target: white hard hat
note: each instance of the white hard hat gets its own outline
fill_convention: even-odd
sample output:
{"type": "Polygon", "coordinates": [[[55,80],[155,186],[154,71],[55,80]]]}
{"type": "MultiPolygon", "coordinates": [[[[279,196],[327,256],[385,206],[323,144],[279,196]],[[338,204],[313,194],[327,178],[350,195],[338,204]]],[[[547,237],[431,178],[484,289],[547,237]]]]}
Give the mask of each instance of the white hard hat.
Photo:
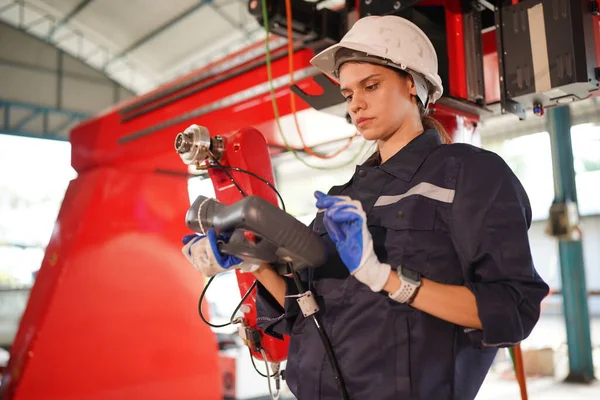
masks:
{"type": "Polygon", "coordinates": [[[420,28],[408,20],[397,16],[370,16],[359,19],[345,35],[340,42],[324,50],[311,59],[312,64],[335,81],[339,83],[338,70],[341,64],[336,56],[339,50],[346,49],[354,52],[343,51],[345,61],[351,60],[372,62],[389,66],[404,70],[412,75],[416,85],[418,96],[424,106],[429,103],[433,103],[441,97],[443,90],[441,79],[438,73],[438,62],[435,50],[430,40],[420,28]]]}

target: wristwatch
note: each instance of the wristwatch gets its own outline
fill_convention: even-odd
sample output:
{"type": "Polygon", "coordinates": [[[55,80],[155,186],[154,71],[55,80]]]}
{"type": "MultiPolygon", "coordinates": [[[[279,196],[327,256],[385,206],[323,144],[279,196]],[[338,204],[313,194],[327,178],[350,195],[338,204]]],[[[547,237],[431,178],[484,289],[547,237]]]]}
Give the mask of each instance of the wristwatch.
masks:
{"type": "Polygon", "coordinates": [[[419,289],[421,285],[421,275],[414,271],[408,269],[402,266],[398,266],[397,270],[398,276],[401,281],[401,287],[394,293],[390,293],[389,296],[392,299],[400,303],[411,304],[416,296],[419,289]]]}

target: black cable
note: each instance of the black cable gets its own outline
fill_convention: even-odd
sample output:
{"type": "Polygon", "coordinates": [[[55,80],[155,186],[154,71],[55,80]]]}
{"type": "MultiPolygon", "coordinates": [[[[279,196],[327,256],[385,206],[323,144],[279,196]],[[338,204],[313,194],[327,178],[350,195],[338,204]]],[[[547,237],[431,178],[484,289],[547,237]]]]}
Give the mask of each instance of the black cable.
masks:
{"type": "Polygon", "coordinates": [[[220,325],[213,324],[207,320],[203,314],[202,307],[203,301],[208,288],[212,282],[216,275],[211,277],[205,286],[203,290],[199,299],[198,307],[198,311],[200,316],[204,323],[205,323],[211,327],[216,328],[220,328],[228,326],[232,324],[234,317],[240,308],[243,303],[251,293],[258,283],[255,281],[243,296],[233,312],[230,318],[230,322],[223,324],[218,324],[220,325]]]}
{"type": "MultiPolygon", "coordinates": [[[[216,165],[211,165],[204,167],[207,169],[219,168],[223,171],[238,190],[243,197],[247,197],[247,195],[227,170],[229,169],[248,174],[260,180],[268,185],[276,194],[281,201],[283,210],[285,211],[285,204],[278,190],[269,182],[265,179],[249,171],[240,168],[227,166],[222,165],[214,156],[212,159],[216,165]]],[[[236,307],[228,323],[216,325],[209,322],[203,315],[202,306],[206,292],[215,277],[215,275],[209,279],[202,292],[198,304],[198,311],[200,316],[204,323],[213,328],[222,328],[231,325],[234,317],[243,303],[247,298],[256,286],[257,282],[255,281],[248,290],[236,307]]]]}
{"type": "MultiPolygon", "coordinates": [[[[323,344],[331,366],[333,371],[333,375],[343,400],[349,400],[349,396],[347,392],[345,384],[330,341],[326,332],[323,328],[322,323],[317,313],[311,316],[323,344]]],[[[227,169],[229,169],[248,174],[260,180],[268,185],[276,193],[282,204],[282,207],[285,212],[285,205],[281,196],[277,189],[269,182],[265,179],[249,171],[234,167],[224,166],[213,156],[213,161],[218,165],[214,166],[207,166],[206,169],[219,168],[227,175],[230,180],[239,190],[244,198],[246,195],[238,184],[228,172],[227,169]]],[[[304,293],[302,282],[297,271],[293,271],[293,268],[288,268],[292,271],[292,276],[299,293],[304,293]]],[[[268,376],[259,371],[255,363],[250,347],[248,347],[252,363],[257,373],[263,377],[270,378],[268,376]]],[[[231,320],[247,296],[256,284],[256,280],[253,285],[244,296],[232,316],[231,320]]],[[[205,319],[201,314],[203,321],[209,324],[205,319]]],[[[212,280],[212,277],[207,284],[207,288],[212,280]]],[[[201,297],[201,301],[206,289],[206,287],[201,297]]],[[[202,308],[199,303],[199,311],[202,308]]]]}
{"type": "Polygon", "coordinates": [[[236,187],[242,196],[245,197],[247,196],[240,186],[238,184],[227,170],[225,166],[224,166],[218,161],[216,157],[213,157],[212,161],[213,161],[217,164],[217,168],[219,168],[226,174],[229,179],[236,187]]]}
{"type": "Polygon", "coordinates": [[[252,355],[252,351],[249,346],[248,348],[249,352],[251,361],[254,368],[257,373],[261,376],[267,378],[271,378],[276,376],[278,372],[274,372],[272,375],[268,376],[268,375],[261,372],[257,367],[255,363],[253,353],[252,355]]]}
{"type": "Polygon", "coordinates": [[[217,325],[211,323],[204,317],[202,309],[202,305],[203,303],[204,297],[208,288],[214,279],[216,275],[212,277],[211,277],[205,286],[200,296],[198,304],[198,311],[200,316],[204,323],[205,323],[211,327],[216,328],[220,328],[225,327],[231,325],[231,321],[225,324],[221,324],[217,325]]]}
{"type": "MultiPolygon", "coordinates": [[[[331,366],[333,371],[334,379],[338,387],[339,392],[344,400],[349,400],[349,396],[347,392],[345,383],[342,376],[337,360],[333,351],[333,348],[326,332],[323,328],[318,312],[311,315],[311,316],[323,344],[331,366]]],[[[292,270],[293,279],[300,295],[305,292],[304,288],[298,272],[292,270]]]]}
{"type": "MultiPolygon", "coordinates": [[[[214,168],[222,169],[226,174],[226,170],[231,170],[243,173],[251,176],[261,181],[271,188],[275,193],[280,200],[283,211],[287,211],[286,210],[285,204],[281,195],[277,189],[267,180],[256,174],[250,171],[236,167],[226,166],[220,165],[207,166],[206,169],[216,169],[214,168]]],[[[243,192],[238,186],[238,189],[242,194],[244,196],[243,192]]],[[[227,174],[230,179],[233,182],[231,175],[227,174]]]]}

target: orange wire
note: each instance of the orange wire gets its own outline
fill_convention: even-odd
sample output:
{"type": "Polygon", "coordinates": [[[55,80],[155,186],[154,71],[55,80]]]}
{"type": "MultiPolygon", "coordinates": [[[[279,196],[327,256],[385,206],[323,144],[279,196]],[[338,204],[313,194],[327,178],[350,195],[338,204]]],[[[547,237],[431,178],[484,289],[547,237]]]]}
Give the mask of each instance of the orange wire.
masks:
{"type": "MultiPolygon", "coordinates": [[[[295,99],[295,95],[290,89],[290,105],[297,131],[302,143],[303,149],[306,153],[321,159],[330,159],[340,154],[349,148],[353,141],[354,137],[358,136],[358,133],[349,138],[347,143],[342,148],[331,154],[327,155],[322,155],[314,152],[311,148],[306,145],[298,122],[295,99]]],[[[293,49],[292,18],[291,0],[286,0],[286,13],[287,27],[288,49],[288,59],[290,79],[290,86],[295,84],[294,78],[293,49]]]]}
{"type": "Polygon", "coordinates": [[[523,361],[523,357],[520,344],[514,347],[514,351],[516,371],[517,378],[520,390],[521,398],[523,400],[528,400],[528,395],[527,391],[525,374],[523,361]]]}

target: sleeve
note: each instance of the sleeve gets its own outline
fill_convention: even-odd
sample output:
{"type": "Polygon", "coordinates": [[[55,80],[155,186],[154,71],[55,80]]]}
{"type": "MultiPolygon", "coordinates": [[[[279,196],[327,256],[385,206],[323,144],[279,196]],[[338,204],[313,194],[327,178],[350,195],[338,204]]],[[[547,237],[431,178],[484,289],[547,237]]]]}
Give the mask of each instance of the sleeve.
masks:
{"type": "Polygon", "coordinates": [[[257,282],[257,294],[256,298],[257,320],[257,326],[267,334],[276,338],[282,339],[284,335],[290,335],[294,322],[300,311],[298,304],[295,297],[290,297],[298,294],[298,291],[292,279],[284,276],[286,287],[286,292],[285,307],[283,308],[264,286],[259,282],[257,282]]]}
{"type": "Polygon", "coordinates": [[[457,179],[456,191],[450,215],[451,235],[464,273],[466,286],[474,293],[483,330],[464,330],[475,347],[511,347],[528,337],[539,318],[542,300],[548,295],[549,287],[540,277],[534,267],[527,233],[531,223],[531,209],[527,194],[518,179],[503,160],[496,154],[486,151],[473,154],[463,159],[457,179]]]}
{"type": "MultiPolygon", "coordinates": [[[[282,307],[266,288],[259,282],[257,282],[256,308],[257,310],[257,326],[267,334],[276,338],[282,339],[284,335],[290,335],[295,320],[300,313],[300,309],[295,297],[299,292],[292,278],[287,277],[283,277],[286,285],[286,290],[284,307],[282,307]]],[[[305,282],[308,280],[306,270],[300,271],[301,281],[305,282]]],[[[314,219],[308,227],[312,230],[314,223],[314,219]]]]}

